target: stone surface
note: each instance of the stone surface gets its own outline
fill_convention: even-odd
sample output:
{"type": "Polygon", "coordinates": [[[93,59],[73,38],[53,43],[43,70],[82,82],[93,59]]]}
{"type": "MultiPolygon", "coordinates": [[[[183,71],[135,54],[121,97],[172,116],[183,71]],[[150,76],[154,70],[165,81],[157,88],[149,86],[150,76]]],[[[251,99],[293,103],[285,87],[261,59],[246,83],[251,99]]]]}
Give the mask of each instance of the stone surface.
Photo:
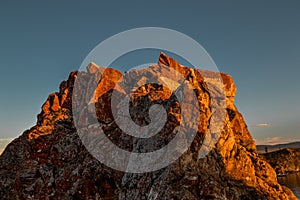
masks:
{"type": "MultiPolygon", "coordinates": [[[[43,106],[36,125],[9,144],[0,158],[0,196],[4,199],[131,199],[283,199],[297,199],[291,191],[277,182],[276,173],[270,165],[258,156],[254,142],[241,115],[234,104],[234,98],[236,91],[233,79],[226,74],[186,68],[162,53],[157,64],[146,69],[132,70],[123,75],[117,70],[98,67],[94,63],[90,64],[86,72],[72,72],[67,81],[62,82],[58,93],[51,94],[43,106]],[[180,109],[180,102],[173,96],[180,84],[175,80],[162,78],[172,70],[176,70],[187,81],[192,85],[198,100],[200,112],[200,124],[191,146],[177,161],[167,167],[154,172],[138,174],[120,172],[107,167],[91,156],[82,143],[76,131],[75,123],[81,128],[92,134],[97,132],[97,124],[101,125],[102,129],[108,138],[120,147],[129,151],[143,152],[148,149],[156,150],[167,144],[175,136],[172,132],[180,123],[180,115],[185,111],[180,109]],[[135,123],[141,126],[150,124],[149,107],[155,103],[161,104],[166,110],[168,121],[160,132],[148,141],[135,138],[122,132],[115,123],[110,106],[113,90],[120,96],[131,93],[130,114],[135,123]],[[215,132],[207,128],[213,123],[219,124],[219,120],[212,117],[215,110],[212,105],[221,105],[222,101],[226,103],[225,112],[225,121],[222,125],[219,139],[208,155],[201,157],[205,142],[204,138],[213,138],[215,132]],[[82,109],[72,114],[72,97],[74,86],[74,82],[79,76],[81,80],[77,88],[89,88],[75,98],[89,103],[81,105],[82,109]],[[163,84],[145,84],[149,78],[163,84]],[[87,114],[92,111],[94,106],[97,114],[94,118],[87,114]],[[131,84],[134,88],[126,87],[125,82],[131,84]],[[74,122],[74,114],[79,117],[78,121],[74,122]],[[220,85],[220,79],[225,83],[220,85]],[[171,87],[165,87],[166,82],[171,87]]],[[[191,103],[188,98],[185,103],[191,103]]]]}

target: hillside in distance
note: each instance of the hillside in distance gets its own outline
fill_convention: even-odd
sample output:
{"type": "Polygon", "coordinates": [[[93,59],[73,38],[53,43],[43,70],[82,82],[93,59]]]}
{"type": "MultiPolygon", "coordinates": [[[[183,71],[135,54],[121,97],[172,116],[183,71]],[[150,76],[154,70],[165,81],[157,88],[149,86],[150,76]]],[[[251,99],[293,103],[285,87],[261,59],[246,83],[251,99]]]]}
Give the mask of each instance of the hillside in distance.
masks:
{"type": "MultiPolygon", "coordinates": [[[[179,200],[218,199],[241,200],[254,199],[297,199],[290,189],[279,184],[274,169],[264,160],[260,158],[257,152],[255,143],[241,114],[237,109],[234,103],[236,88],[232,77],[227,74],[201,70],[182,66],[178,62],[162,53],[157,64],[144,69],[132,70],[124,74],[114,69],[98,67],[94,62],[87,66],[87,71],[71,72],[68,79],[60,84],[59,92],[51,93],[43,105],[35,126],[24,132],[21,136],[10,143],[0,157],[0,195],[2,199],[62,199],[66,200],[81,199],[174,199],[179,200]],[[122,159],[119,154],[109,154],[109,149],[99,152],[99,147],[106,147],[106,143],[94,136],[105,137],[120,148],[128,152],[143,153],[147,150],[155,151],[161,149],[172,141],[178,128],[185,119],[196,119],[200,126],[194,126],[191,122],[182,128],[181,140],[186,141],[190,137],[188,129],[196,133],[190,146],[181,156],[168,166],[157,170],[144,173],[132,173],[114,169],[105,165],[93,157],[83,144],[85,140],[91,143],[90,148],[97,155],[101,155],[109,160],[122,159]],[[117,123],[118,118],[114,118],[111,104],[114,93],[121,97],[131,94],[129,110],[131,117],[135,124],[142,126],[149,124],[151,116],[150,107],[154,104],[160,104],[165,110],[167,121],[158,134],[146,139],[133,136],[123,132],[117,123]],[[196,99],[189,98],[183,99],[176,94],[182,94],[186,90],[194,92],[196,99]],[[183,79],[170,75],[174,70],[182,75],[183,79]],[[78,87],[85,89],[80,91],[80,95],[73,95],[78,87]],[[134,85],[134,90],[127,87],[128,82],[134,85]],[[190,111],[200,111],[200,116],[195,117],[195,112],[190,111]],[[146,83],[150,80],[155,81],[161,84],[146,83]],[[79,131],[84,132],[83,137],[79,138],[79,131]],[[171,82],[168,88],[162,83],[171,82]],[[88,115],[95,110],[96,116],[88,115]],[[91,90],[92,86],[96,86],[96,90],[91,90]],[[195,101],[200,107],[194,107],[195,101]],[[210,130],[210,124],[215,126],[210,130]],[[185,105],[188,109],[181,109],[185,105]]],[[[165,154],[157,160],[158,164],[169,158],[165,154]]],[[[117,163],[125,167],[131,167],[133,163],[127,162],[117,163]]],[[[116,108],[122,108],[123,101],[119,101],[116,108]]],[[[180,145],[171,151],[181,150],[180,145]]]]}
{"type": "Polygon", "coordinates": [[[267,153],[261,154],[262,157],[270,163],[270,164],[275,170],[277,174],[283,174],[296,172],[300,172],[300,148],[285,148],[280,150],[274,151],[267,153]]]}
{"type": "Polygon", "coordinates": [[[270,152],[276,151],[287,148],[300,148],[300,141],[295,141],[297,142],[293,142],[284,144],[268,145],[258,145],[256,146],[257,148],[258,153],[266,153],[265,151],[267,147],[267,151],[270,152]]]}

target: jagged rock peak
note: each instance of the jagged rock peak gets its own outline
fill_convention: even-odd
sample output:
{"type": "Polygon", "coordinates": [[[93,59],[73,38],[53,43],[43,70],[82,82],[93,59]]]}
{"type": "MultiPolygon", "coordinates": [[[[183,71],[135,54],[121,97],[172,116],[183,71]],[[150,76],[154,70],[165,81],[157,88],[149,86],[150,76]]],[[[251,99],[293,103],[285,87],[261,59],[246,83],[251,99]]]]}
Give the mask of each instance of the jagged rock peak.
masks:
{"type": "MultiPolygon", "coordinates": [[[[125,74],[115,69],[99,67],[94,63],[88,64],[86,72],[71,72],[67,81],[60,83],[59,92],[50,94],[43,106],[36,125],[30,129],[25,131],[21,136],[10,143],[0,157],[0,195],[2,199],[143,199],[155,198],[160,199],[265,199],[297,199],[291,191],[278,183],[274,169],[265,161],[258,156],[254,142],[242,116],[234,104],[234,97],[236,93],[236,88],[232,77],[227,74],[188,68],[162,53],[157,64],[145,69],[132,70],[125,74]],[[177,160],[168,166],[157,171],[139,174],[127,173],[110,168],[101,163],[88,152],[77,133],[78,129],[82,129],[87,133],[96,135],[99,131],[99,123],[103,133],[115,144],[121,148],[130,152],[144,152],[148,149],[154,151],[168,144],[174,137],[173,130],[180,125],[182,114],[192,115],[194,114],[180,109],[180,102],[173,96],[179,87],[176,81],[181,79],[163,78],[170,74],[171,68],[180,73],[191,85],[196,95],[200,110],[199,125],[196,129],[196,135],[187,151],[177,160]],[[137,139],[123,132],[118,126],[111,110],[112,96],[114,90],[120,97],[131,93],[130,114],[133,121],[141,127],[151,123],[149,116],[149,107],[157,103],[161,104],[166,110],[168,120],[160,132],[156,135],[146,140],[137,139]],[[215,145],[206,156],[200,156],[204,149],[210,147],[205,145],[205,138],[212,140],[215,133],[209,127],[213,122],[221,126],[220,135],[215,145]],[[225,102],[225,121],[221,123],[212,117],[220,105],[225,102]],[[147,84],[147,80],[153,80],[162,84],[147,84]],[[95,116],[90,115],[94,108],[96,112],[95,116]],[[163,85],[169,84],[170,88],[163,85]],[[79,89],[80,93],[75,93],[79,89]]],[[[187,99],[184,103],[189,104],[191,100],[187,99]]]]}

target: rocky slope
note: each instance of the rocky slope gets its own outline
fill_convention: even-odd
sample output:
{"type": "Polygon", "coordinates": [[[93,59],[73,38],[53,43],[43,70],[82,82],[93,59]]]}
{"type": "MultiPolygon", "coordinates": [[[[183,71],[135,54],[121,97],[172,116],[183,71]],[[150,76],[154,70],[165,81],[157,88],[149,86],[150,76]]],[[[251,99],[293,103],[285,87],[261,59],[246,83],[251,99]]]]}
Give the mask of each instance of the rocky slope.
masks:
{"type": "MultiPolygon", "coordinates": [[[[87,68],[87,72],[72,72],[67,81],[63,81],[60,85],[59,92],[50,94],[43,106],[36,125],[9,144],[0,158],[0,196],[5,199],[177,199],[296,199],[291,191],[277,182],[276,173],[269,164],[258,156],[254,142],[241,115],[233,103],[236,90],[233,80],[230,76],[222,73],[218,78],[218,73],[191,69],[180,65],[173,59],[161,54],[158,65],[152,66],[146,69],[130,71],[124,75],[117,70],[100,68],[91,63],[87,68]],[[174,88],[155,84],[144,84],[149,74],[157,79],[168,75],[171,69],[178,71],[193,88],[199,104],[200,114],[199,119],[201,123],[196,129],[196,135],[190,147],[178,160],[166,167],[153,172],[141,173],[127,173],[111,169],[100,162],[88,152],[76,132],[73,115],[79,116],[75,122],[80,129],[86,130],[90,133],[97,132],[92,124],[99,124],[107,137],[121,148],[130,151],[143,152],[143,145],[149,145],[151,149],[158,149],[169,143],[174,136],[171,132],[178,127],[184,110],[180,110],[180,101],[173,96],[179,86],[173,83],[174,88]],[[137,125],[146,125],[150,123],[148,114],[150,106],[154,103],[160,103],[166,110],[168,121],[159,134],[148,141],[138,139],[123,133],[117,125],[110,107],[113,87],[119,95],[124,95],[131,91],[122,86],[121,82],[128,82],[139,80],[133,93],[130,106],[130,115],[137,125]],[[222,101],[226,103],[224,120],[217,143],[206,156],[201,156],[207,144],[207,138],[213,139],[215,131],[209,128],[210,124],[219,124],[218,119],[211,118],[216,110],[213,105],[221,105],[222,101]],[[96,84],[96,90],[83,93],[74,98],[89,98],[89,104],[81,105],[83,109],[72,112],[72,97],[75,81],[80,73],[82,80],[78,87],[86,87],[90,84],[96,84]],[[221,76],[224,83],[225,97],[220,91],[223,85],[218,85],[221,76]],[[96,119],[87,114],[96,107],[96,119]],[[99,82],[95,81],[95,77],[102,77],[99,82]]],[[[188,117],[194,116],[192,112],[187,112],[188,117]]],[[[187,100],[186,104],[191,105],[187,100]]]]}
{"type": "Polygon", "coordinates": [[[261,155],[264,159],[270,163],[270,164],[275,170],[277,174],[282,174],[294,172],[299,172],[300,170],[300,149],[298,148],[288,148],[284,149],[268,153],[262,154],[261,155]]]}

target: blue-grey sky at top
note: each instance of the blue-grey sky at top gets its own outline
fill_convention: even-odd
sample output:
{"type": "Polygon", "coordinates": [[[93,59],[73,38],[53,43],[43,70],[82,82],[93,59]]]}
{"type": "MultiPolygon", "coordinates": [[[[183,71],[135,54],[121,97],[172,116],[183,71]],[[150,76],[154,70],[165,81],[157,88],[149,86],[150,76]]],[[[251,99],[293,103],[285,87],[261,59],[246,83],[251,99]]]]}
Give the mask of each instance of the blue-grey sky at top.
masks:
{"type": "MultiPolygon", "coordinates": [[[[281,141],[300,139],[300,81],[298,77],[300,70],[300,1],[294,1],[191,1],[108,1],[104,2],[98,1],[0,1],[0,89],[1,93],[0,106],[0,137],[16,137],[36,122],[36,115],[40,112],[40,108],[49,93],[57,91],[60,82],[67,78],[69,72],[78,68],[85,57],[98,43],[115,34],[133,28],[149,26],[170,28],[186,34],[200,43],[212,57],[221,71],[231,74],[235,81],[238,89],[236,103],[246,120],[252,134],[257,140],[266,141],[271,138],[281,141]],[[254,126],[267,123],[271,126],[254,126]]],[[[134,59],[150,59],[142,56],[134,59]]],[[[157,62],[157,56],[151,62],[157,62]]],[[[124,66],[131,64],[125,61],[124,66]]]]}

